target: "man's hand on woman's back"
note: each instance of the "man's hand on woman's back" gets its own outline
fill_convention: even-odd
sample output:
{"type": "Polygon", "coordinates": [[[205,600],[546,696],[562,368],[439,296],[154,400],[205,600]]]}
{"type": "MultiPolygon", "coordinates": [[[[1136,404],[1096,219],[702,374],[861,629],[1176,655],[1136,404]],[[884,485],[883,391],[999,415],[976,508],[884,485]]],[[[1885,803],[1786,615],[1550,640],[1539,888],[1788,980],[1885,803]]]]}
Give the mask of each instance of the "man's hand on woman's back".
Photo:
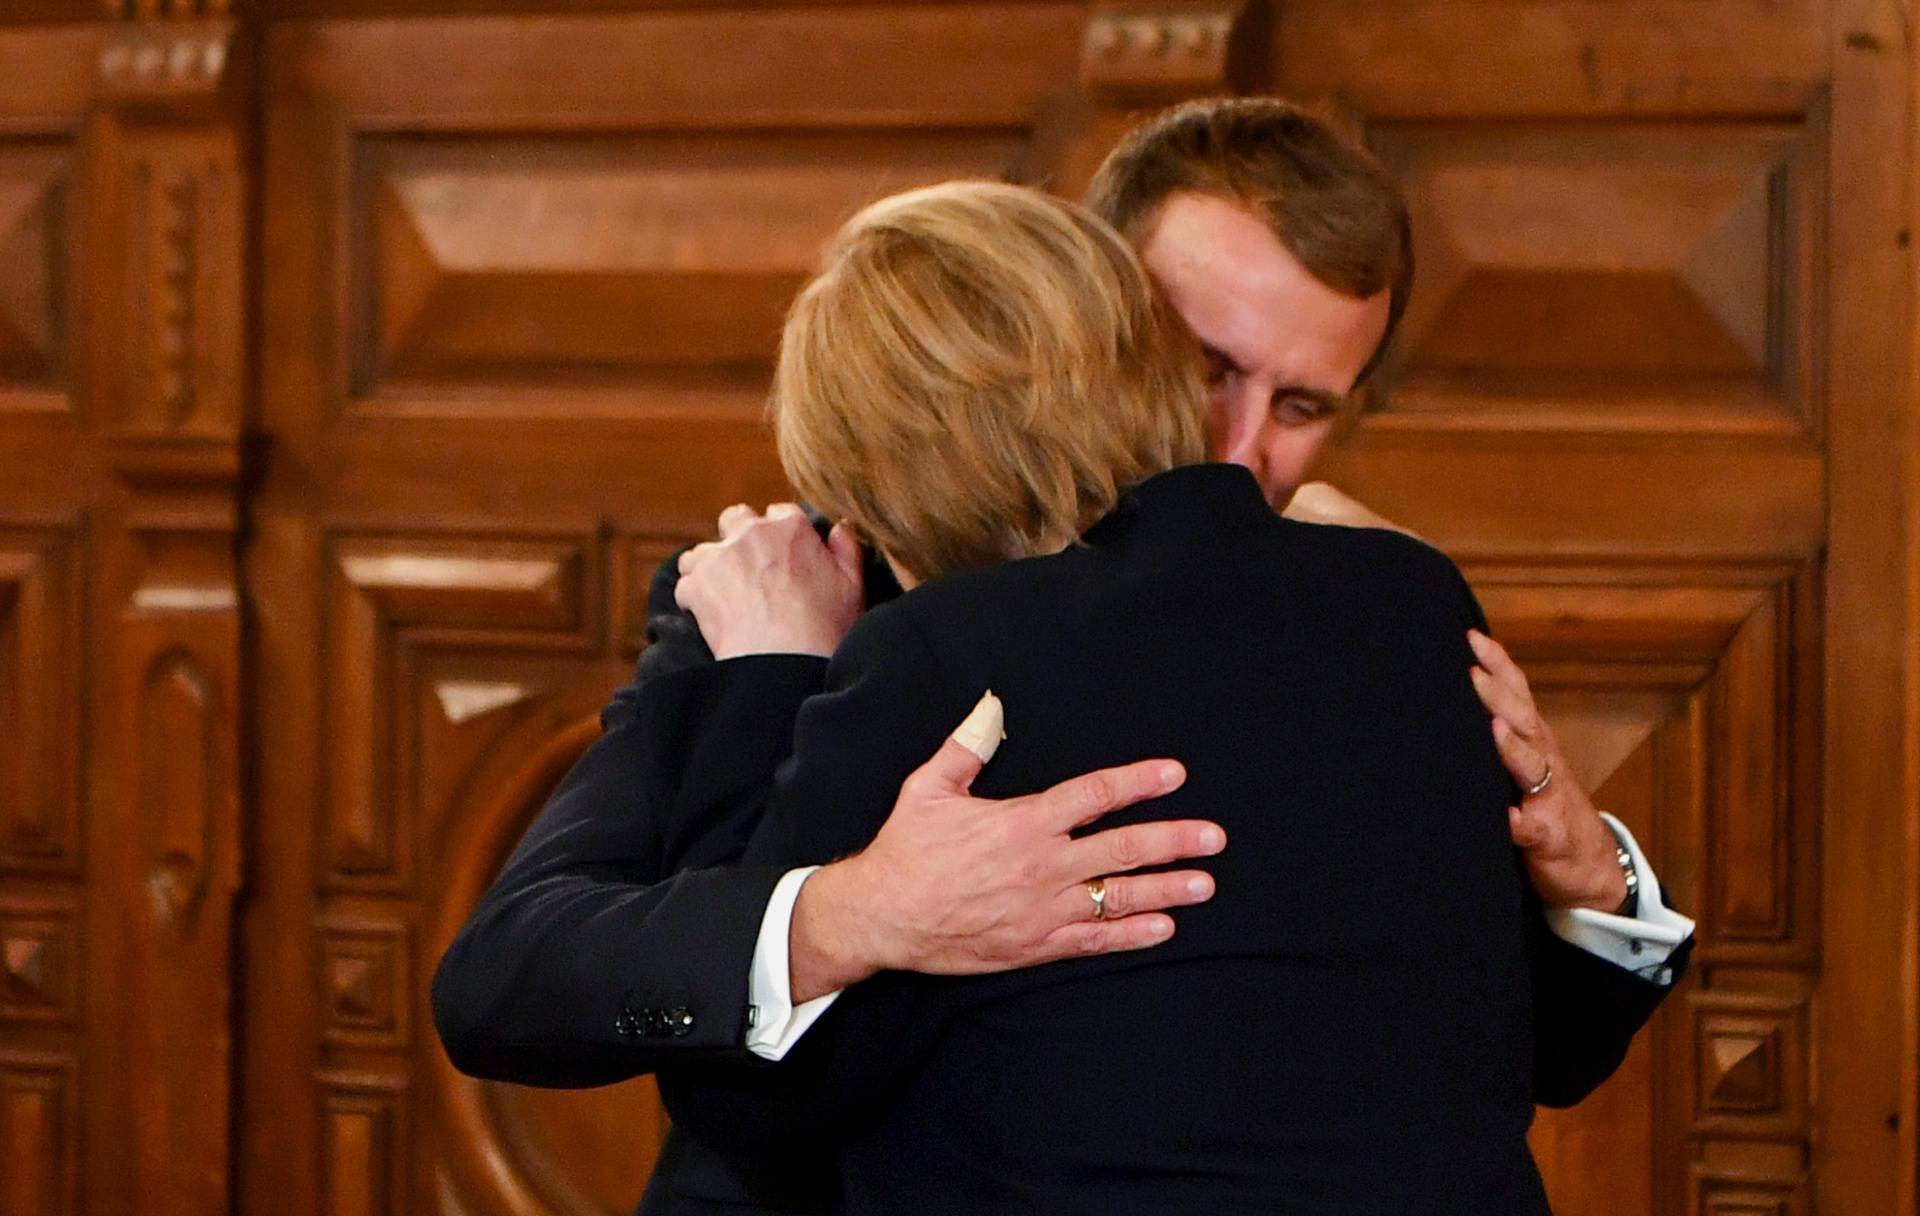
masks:
{"type": "Polygon", "coordinates": [[[801,890],[792,921],[789,955],[793,1001],[803,1003],[888,969],[935,974],[980,974],[1012,970],[1069,957],[1151,947],[1171,938],[1175,926],[1166,909],[1205,902],[1215,892],[1212,876],[1198,869],[1140,875],[1129,871],[1218,853],[1227,843],[1223,828],[1205,820],[1166,821],[1122,826],[1075,839],[1068,833],[1124,807],[1172,792],[1185,781],[1185,769],[1171,760],[1149,760],[1083,775],[1036,794],[997,801],[973,797],[968,790],[1000,739],[999,704],[984,697],[982,705],[905,784],[884,826],[866,850],[816,871],[801,890]],[[1088,886],[1097,879],[1103,884],[1102,901],[1096,905],[1088,886]]]}

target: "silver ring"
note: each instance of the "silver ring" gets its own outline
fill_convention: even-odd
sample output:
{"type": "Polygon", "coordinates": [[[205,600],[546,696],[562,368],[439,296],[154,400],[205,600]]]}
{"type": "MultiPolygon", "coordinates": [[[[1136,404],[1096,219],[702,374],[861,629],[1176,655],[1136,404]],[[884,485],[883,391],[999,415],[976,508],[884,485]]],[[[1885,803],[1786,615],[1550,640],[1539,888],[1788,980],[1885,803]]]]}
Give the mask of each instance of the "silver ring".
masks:
{"type": "Polygon", "coordinates": [[[1541,779],[1526,790],[1525,797],[1530,798],[1536,797],[1548,789],[1552,782],[1554,775],[1554,771],[1550,761],[1548,761],[1545,772],[1541,779]]]}
{"type": "Polygon", "coordinates": [[[1086,889],[1093,903],[1094,911],[1093,919],[1102,920],[1106,918],[1106,899],[1107,893],[1104,879],[1097,878],[1086,882],[1086,889]]]}

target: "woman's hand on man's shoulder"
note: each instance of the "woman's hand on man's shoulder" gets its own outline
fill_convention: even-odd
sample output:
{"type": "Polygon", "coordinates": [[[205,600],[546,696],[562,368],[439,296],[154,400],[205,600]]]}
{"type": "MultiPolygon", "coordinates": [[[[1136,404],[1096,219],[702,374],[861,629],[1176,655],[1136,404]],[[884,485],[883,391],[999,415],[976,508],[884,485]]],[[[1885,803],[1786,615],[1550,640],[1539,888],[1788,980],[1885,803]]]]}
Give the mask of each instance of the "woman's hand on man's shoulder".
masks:
{"type": "Polygon", "coordinates": [[[764,514],[738,504],[719,515],[719,540],[695,546],[680,556],[675,600],[693,616],[717,660],[769,652],[830,656],[859,616],[864,598],[859,545],[845,528],[836,526],[824,542],[803,510],[791,502],[771,505],[764,514]]]}

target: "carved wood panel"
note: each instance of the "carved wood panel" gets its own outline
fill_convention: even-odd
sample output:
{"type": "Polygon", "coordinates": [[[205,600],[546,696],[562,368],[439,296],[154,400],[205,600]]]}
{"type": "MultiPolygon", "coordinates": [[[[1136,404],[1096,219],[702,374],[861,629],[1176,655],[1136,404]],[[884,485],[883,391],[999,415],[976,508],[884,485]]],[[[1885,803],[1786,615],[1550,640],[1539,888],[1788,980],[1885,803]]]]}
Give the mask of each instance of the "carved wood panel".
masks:
{"type": "Polygon", "coordinates": [[[0,531],[0,734],[12,741],[0,762],[0,868],[21,872],[76,872],[80,862],[81,689],[79,557],[72,533],[40,531],[0,531]]]}
{"type": "Polygon", "coordinates": [[[769,369],[787,303],[817,260],[820,238],[867,201],[913,184],[953,177],[1002,175],[1021,162],[1024,132],[1002,129],[932,133],[882,130],[860,133],[707,131],[627,137],[368,139],[360,141],[355,241],[365,252],[363,294],[353,301],[356,397],[453,382],[543,386],[588,375],[617,382],[695,380],[749,392],[769,369]]]}
{"type": "Polygon", "coordinates": [[[1494,410],[1503,424],[1529,428],[1656,426],[1666,429],[1790,433],[1813,431],[1819,315],[1813,307],[1825,186],[1818,168],[1818,133],[1792,125],[1642,123],[1379,123],[1371,139],[1404,182],[1413,212],[1418,278],[1400,338],[1400,369],[1387,409],[1453,417],[1494,410]]]}
{"type": "MultiPolygon", "coordinates": [[[[517,627],[550,631],[583,647],[594,621],[585,614],[592,599],[586,586],[586,554],[579,542],[476,542],[401,546],[349,539],[339,545],[332,563],[329,752],[341,762],[327,776],[325,836],[328,886],[403,890],[412,878],[413,780],[418,778],[393,755],[394,744],[407,738],[394,719],[392,696],[407,691],[415,653],[440,631],[465,629],[475,644],[485,645],[486,630],[517,627]]],[[[448,717],[462,720],[520,699],[525,690],[507,682],[453,681],[437,690],[448,717]]]]}
{"type": "Polygon", "coordinates": [[[1474,566],[1468,571],[1495,630],[1522,663],[1579,776],[1601,805],[1621,816],[1658,864],[1666,899],[1700,924],[1693,981],[1660,1011],[1620,1072],[1587,1102],[1570,1111],[1542,1111],[1533,1138],[1557,1213],[1670,1210],[1695,1184],[1740,1179],[1791,1188],[1805,1185],[1811,1079],[1808,1011],[1817,954],[1817,759],[1809,740],[1790,731],[1816,686],[1814,570],[1788,568],[1627,568],[1503,565],[1474,566]]]}
{"type": "Polygon", "coordinates": [[[0,1194],[10,1212],[67,1216],[80,1211],[80,1095],[76,1077],[77,1065],[70,1057],[0,1049],[0,1145],[4,1145],[8,1167],[0,1177],[0,1194]]]}
{"type": "Polygon", "coordinates": [[[264,424],[285,459],[268,465],[258,510],[263,543],[250,584],[271,626],[264,663],[294,679],[310,742],[266,761],[263,850],[309,864],[303,890],[280,889],[262,916],[303,942],[261,985],[302,988],[295,1010],[320,1067],[303,1076],[295,1054],[261,1047],[251,1083],[261,1094],[305,1093],[307,1165],[271,1166],[286,1193],[306,1177],[337,1211],[621,1212],[635,1202],[666,1124],[649,1081],[576,1095],[485,1084],[454,1074],[431,1035],[424,989],[434,961],[563,771],[597,730],[596,715],[642,645],[646,586],[655,564],[729,502],[781,493],[758,416],[783,311],[826,236],[865,201],[914,184],[959,176],[1044,178],[1085,125],[1079,78],[1085,12],[1076,4],[1010,4],[865,10],[719,9],[572,19],[290,23],[268,35],[264,424]],[[394,53],[468,65],[459,75],[392,72],[394,53]]]}
{"type": "Polygon", "coordinates": [[[90,263],[83,240],[89,167],[85,125],[92,59],[101,37],[83,26],[0,30],[0,298],[0,1210],[69,1215],[91,1202],[89,1174],[115,1157],[93,1144],[107,1117],[97,937],[108,892],[97,882],[90,837],[101,806],[88,766],[100,756],[97,653],[105,634],[88,620],[102,552],[97,506],[86,494],[86,384],[80,372],[90,263]]]}
{"type": "MultiPolygon", "coordinates": [[[[1559,5],[1398,5],[1390,15],[1328,0],[1307,0],[1277,13],[1272,42],[1283,90],[1321,99],[1360,129],[1405,182],[1414,216],[1417,278],[1394,366],[1369,415],[1322,473],[1463,559],[1602,804],[1640,832],[1676,900],[1701,924],[1695,971],[1609,1084],[1575,1112],[1543,1112],[1534,1139],[1558,1212],[1809,1211],[1823,1183],[1868,1211],[1895,1188],[1891,1174],[1816,1179],[1814,1164],[1838,1113],[1815,1101],[1819,1002],[1838,964],[1821,924],[1840,876],[1821,865],[1824,764],[1829,601],[1835,586],[1860,576],[1819,561],[1831,540],[1828,442],[1836,422],[1834,285],[1847,277],[1831,254],[1856,200],[1829,190],[1840,148],[1856,133],[1823,85],[1818,32],[1785,10],[1726,9],[1740,35],[1679,18],[1657,41],[1615,12],[1559,5]]],[[[1853,1152],[1873,1141],[1849,1111],[1853,1152]]]]}
{"type": "Polygon", "coordinates": [[[72,176],[75,149],[70,139],[0,139],[0,408],[64,408],[70,403],[67,347],[72,318],[70,247],[72,176]]]}
{"type": "Polygon", "coordinates": [[[665,1126],[649,1081],[584,1093],[544,1093],[479,1082],[453,1073],[425,1025],[424,978],[564,769],[597,733],[597,708],[625,666],[607,651],[626,651],[627,590],[604,577],[611,561],[668,548],[669,540],[597,533],[578,537],[340,536],[329,546],[332,584],[327,631],[335,722],[374,723],[341,728],[328,739],[328,755],[365,768],[328,786],[328,872],[316,924],[322,1044],[326,1057],[356,1070],[354,1083],[326,1079],[323,1176],[328,1193],[375,1206],[409,1202],[408,1180],[425,1170],[468,1203],[504,1202],[510,1210],[617,1211],[639,1192],[665,1126]],[[442,1132],[431,1157],[416,1156],[401,1131],[418,1119],[423,1098],[442,1132]]]}

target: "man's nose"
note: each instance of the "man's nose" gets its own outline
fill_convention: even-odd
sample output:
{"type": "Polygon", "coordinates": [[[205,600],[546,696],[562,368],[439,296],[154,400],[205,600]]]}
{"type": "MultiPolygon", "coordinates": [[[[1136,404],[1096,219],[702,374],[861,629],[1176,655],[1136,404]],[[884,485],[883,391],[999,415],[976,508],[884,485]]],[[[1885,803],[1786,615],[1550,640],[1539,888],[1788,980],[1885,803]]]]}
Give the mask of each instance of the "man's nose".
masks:
{"type": "Polygon", "coordinates": [[[1223,402],[1216,415],[1221,424],[1215,439],[1220,459],[1257,469],[1255,463],[1264,447],[1269,423],[1264,398],[1251,391],[1244,391],[1223,402]]]}

